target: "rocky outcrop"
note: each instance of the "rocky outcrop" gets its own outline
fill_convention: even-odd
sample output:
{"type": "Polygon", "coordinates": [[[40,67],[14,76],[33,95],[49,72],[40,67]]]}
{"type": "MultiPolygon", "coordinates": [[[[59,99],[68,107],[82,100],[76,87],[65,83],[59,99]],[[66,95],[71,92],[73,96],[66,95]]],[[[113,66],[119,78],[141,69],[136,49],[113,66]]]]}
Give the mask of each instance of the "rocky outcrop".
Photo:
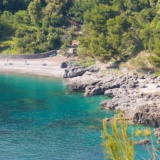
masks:
{"type": "Polygon", "coordinates": [[[73,67],[73,66],[66,69],[64,77],[68,79],[67,84],[70,89],[76,91],[84,91],[84,96],[99,95],[97,94],[105,95],[110,98],[100,103],[101,107],[105,109],[114,110],[116,111],[121,110],[125,118],[129,120],[135,124],[143,124],[158,127],[160,126],[160,77],[155,76],[151,75],[139,75],[135,73],[133,74],[129,74],[121,76],[115,74],[115,75],[110,74],[106,75],[102,75],[96,67],[77,67],[79,66],[73,67]]]}
{"type": "Polygon", "coordinates": [[[67,68],[67,62],[62,62],[60,66],[60,68],[67,68]]]}
{"type": "Polygon", "coordinates": [[[118,106],[118,105],[111,108],[112,109],[116,110],[118,109],[123,111],[124,116],[127,120],[131,120],[134,124],[143,124],[152,126],[157,127],[159,127],[160,123],[160,117],[159,106],[158,108],[157,104],[151,103],[153,104],[147,104],[146,102],[142,101],[141,103],[144,105],[139,104],[131,105],[127,105],[127,102],[126,105],[118,106]]]}
{"type": "Polygon", "coordinates": [[[100,104],[102,108],[103,108],[116,111],[121,110],[123,113],[124,117],[128,120],[132,121],[135,124],[142,124],[158,127],[160,126],[160,94],[158,93],[150,93],[152,94],[146,93],[140,93],[133,90],[132,90],[128,92],[126,90],[122,90],[120,91],[108,91],[107,94],[108,96],[112,96],[113,98],[114,99],[104,101],[100,104]]]}
{"type": "Polygon", "coordinates": [[[73,66],[69,66],[66,70],[65,68],[65,72],[63,77],[66,78],[72,78],[76,77],[81,76],[86,72],[90,72],[90,73],[94,72],[98,72],[99,70],[100,69],[94,66],[92,67],[87,67],[73,66]]]}

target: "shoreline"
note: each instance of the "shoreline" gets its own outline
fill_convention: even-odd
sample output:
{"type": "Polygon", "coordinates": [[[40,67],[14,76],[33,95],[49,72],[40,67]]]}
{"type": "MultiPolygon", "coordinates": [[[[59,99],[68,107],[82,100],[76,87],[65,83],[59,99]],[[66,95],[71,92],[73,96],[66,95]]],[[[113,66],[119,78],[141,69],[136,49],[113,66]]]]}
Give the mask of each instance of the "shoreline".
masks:
{"type": "Polygon", "coordinates": [[[9,74],[24,75],[38,76],[47,77],[58,78],[62,78],[64,71],[65,70],[61,70],[58,68],[53,67],[47,68],[41,68],[35,69],[35,67],[32,67],[25,69],[22,67],[15,67],[17,68],[13,67],[12,69],[8,67],[9,68],[0,69],[0,74],[9,74]]]}
{"type": "Polygon", "coordinates": [[[73,91],[83,92],[85,96],[100,95],[104,95],[113,99],[109,100],[106,100],[100,103],[101,108],[118,111],[121,110],[124,116],[127,120],[131,121],[135,124],[150,125],[150,126],[159,127],[160,125],[160,88],[160,78],[153,75],[141,75],[134,73],[128,72],[121,75],[116,70],[112,69],[108,69],[104,67],[105,64],[90,66],[91,67],[78,66],[72,63],[66,63],[67,66],[63,68],[60,67],[63,62],[67,62],[71,60],[66,57],[59,55],[55,55],[57,56],[52,57],[37,59],[20,59],[0,60],[0,73],[5,74],[9,74],[30,75],[46,77],[55,78],[59,78],[65,80],[65,84],[73,91]]]}
{"type": "Polygon", "coordinates": [[[68,60],[67,59],[67,58],[63,56],[59,55],[55,55],[57,56],[52,57],[36,59],[9,59],[3,60],[5,59],[0,59],[0,73],[3,74],[12,74],[29,75],[42,76],[46,77],[63,78],[64,70],[65,69],[60,68],[61,63],[68,60]]]}
{"type": "Polygon", "coordinates": [[[68,67],[65,71],[64,78],[68,79],[67,80],[67,86],[73,91],[79,91],[84,93],[84,96],[100,95],[104,95],[111,98],[111,100],[105,100],[100,103],[101,108],[108,110],[112,110],[117,111],[121,110],[125,119],[130,121],[134,124],[148,125],[155,127],[160,127],[160,77],[153,75],[145,74],[147,75],[142,75],[135,72],[135,73],[128,72],[121,75],[113,69],[107,70],[106,68],[105,72],[96,66],[87,67],[75,66],[68,66],[68,67]]]}

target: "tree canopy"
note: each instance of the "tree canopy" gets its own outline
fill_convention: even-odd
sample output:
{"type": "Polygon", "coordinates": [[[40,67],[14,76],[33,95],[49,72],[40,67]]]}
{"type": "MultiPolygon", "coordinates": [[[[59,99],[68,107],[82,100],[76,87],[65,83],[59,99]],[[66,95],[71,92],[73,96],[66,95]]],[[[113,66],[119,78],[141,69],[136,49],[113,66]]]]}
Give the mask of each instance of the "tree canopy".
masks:
{"type": "Polygon", "coordinates": [[[117,60],[122,60],[133,55],[138,52],[144,50],[151,53],[150,60],[156,67],[159,67],[160,61],[160,52],[159,48],[160,36],[160,0],[2,0],[0,3],[0,40],[4,40],[10,37],[15,39],[15,46],[18,52],[25,53],[33,52],[38,53],[40,52],[58,48],[64,43],[60,40],[62,35],[66,34],[66,29],[69,24],[68,19],[77,21],[83,24],[82,30],[83,36],[79,37],[80,44],[78,48],[78,54],[82,56],[89,56],[97,58],[101,60],[109,60],[113,58],[117,60]]]}

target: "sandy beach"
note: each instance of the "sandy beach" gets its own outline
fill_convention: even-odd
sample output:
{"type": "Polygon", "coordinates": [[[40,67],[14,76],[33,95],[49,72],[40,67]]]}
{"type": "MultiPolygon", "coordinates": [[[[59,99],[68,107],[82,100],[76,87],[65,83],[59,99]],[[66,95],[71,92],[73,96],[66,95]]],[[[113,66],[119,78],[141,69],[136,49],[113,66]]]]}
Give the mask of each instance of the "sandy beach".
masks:
{"type": "Polygon", "coordinates": [[[68,60],[67,59],[66,57],[59,55],[55,55],[57,56],[51,57],[40,59],[9,59],[5,60],[3,59],[1,60],[0,58],[0,73],[10,73],[34,75],[45,76],[61,78],[63,76],[64,70],[65,69],[60,68],[60,64],[64,61],[68,60]]]}

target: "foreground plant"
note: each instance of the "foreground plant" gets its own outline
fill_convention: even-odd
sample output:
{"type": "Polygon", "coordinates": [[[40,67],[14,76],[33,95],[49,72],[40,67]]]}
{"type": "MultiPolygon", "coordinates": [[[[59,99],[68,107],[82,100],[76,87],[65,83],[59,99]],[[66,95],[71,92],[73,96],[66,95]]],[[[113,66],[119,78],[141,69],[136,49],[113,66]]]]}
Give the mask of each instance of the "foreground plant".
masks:
{"type": "Polygon", "coordinates": [[[111,125],[111,131],[109,131],[106,122],[106,120],[103,120],[103,125],[102,138],[103,142],[102,143],[105,149],[106,154],[106,158],[112,160],[133,160],[134,158],[134,140],[133,136],[129,137],[128,134],[128,126],[126,122],[121,116],[120,113],[118,117],[119,123],[118,125],[117,122],[117,118],[115,117],[113,118],[113,122],[111,125]]]}
{"type": "MultiPolygon", "coordinates": [[[[107,124],[107,119],[104,119],[103,122],[102,140],[102,144],[104,148],[106,155],[106,159],[113,160],[134,160],[135,156],[134,145],[145,145],[148,153],[149,159],[150,160],[159,160],[160,158],[158,151],[160,147],[157,148],[153,142],[152,135],[150,128],[142,129],[138,129],[134,131],[136,132],[131,132],[134,134],[130,135],[128,133],[128,125],[124,118],[122,116],[120,112],[118,115],[118,117],[113,117],[113,122],[111,125],[111,129],[107,124]],[[139,137],[145,137],[145,139],[143,139],[137,142],[134,141],[134,136],[139,137]],[[149,141],[150,141],[150,145],[148,145],[149,141]],[[149,137],[150,136],[149,140],[147,137],[149,137]]],[[[142,155],[141,158],[145,160],[142,155]]]]}

